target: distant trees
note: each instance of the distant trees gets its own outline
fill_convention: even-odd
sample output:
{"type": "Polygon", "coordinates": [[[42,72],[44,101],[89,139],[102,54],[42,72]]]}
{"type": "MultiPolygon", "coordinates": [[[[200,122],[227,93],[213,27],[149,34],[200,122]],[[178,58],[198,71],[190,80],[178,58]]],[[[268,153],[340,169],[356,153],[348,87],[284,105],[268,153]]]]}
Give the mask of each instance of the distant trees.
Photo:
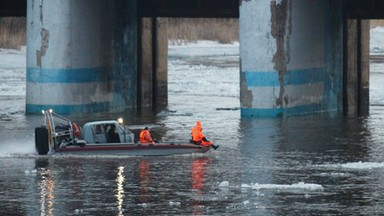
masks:
{"type": "MultiPolygon", "coordinates": [[[[221,43],[230,43],[238,40],[239,36],[239,32],[238,19],[210,18],[164,18],[167,25],[168,40],[173,44],[182,44],[188,42],[194,42],[200,40],[210,40],[217,41],[221,43]]],[[[0,19],[0,48],[10,48],[17,49],[26,44],[26,17],[4,17],[0,19]]]]}
{"type": "Polygon", "coordinates": [[[199,40],[210,40],[217,41],[221,43],[230,43],[239,40],[239,28],[238,19],[208,18],[166,18],[168,37],[172,44],[181,44],[187,42],[193,42],[199,40]]]}
{"type": "Polygon", "coordinates": [[[0,20],[0,48],[8,48],[19,49],[20,47],[21,46],[26,44],[26,18],[24,17],[1,17],[0,20]]]}

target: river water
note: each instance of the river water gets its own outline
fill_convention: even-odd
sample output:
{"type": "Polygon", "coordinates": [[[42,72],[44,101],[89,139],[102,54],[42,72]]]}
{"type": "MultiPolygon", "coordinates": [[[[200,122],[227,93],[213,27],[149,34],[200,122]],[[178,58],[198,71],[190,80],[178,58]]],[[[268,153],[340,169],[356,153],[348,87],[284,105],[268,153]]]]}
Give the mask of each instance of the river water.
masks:
{"type": "Polygon", "coordinates": [[[149,113],[143,115],[129,113],[76,115],[68,116],[81,123],[88,120],[123,117],[133,130],[146,126],[150,126],[155,139],[166,141],[184,141],[189,139],[190,130],[197,120],[201,120],[206,137],[220,146],[218,150],[202,154],[162,157],[84,156],[59,156],[53,157],[39,156],[35,153],[33,129],[42,123],[42,115],[24,115],[25,93],[25,51],[1,50],[0,78],[0,215],[299,215],[382,215],[384,210],[384,132],[382,125],[384,114],[384,93],[382,85],[384,78],[384,64],[371,63],[371,100],[370,115],[362,118],[346,117],[339,115],[317,115],[283,118],[240,119],[239,106],[239,45],[220,45],[208,42],[195,45],[169,48],[169,107],[156,115],[149,113]]]}

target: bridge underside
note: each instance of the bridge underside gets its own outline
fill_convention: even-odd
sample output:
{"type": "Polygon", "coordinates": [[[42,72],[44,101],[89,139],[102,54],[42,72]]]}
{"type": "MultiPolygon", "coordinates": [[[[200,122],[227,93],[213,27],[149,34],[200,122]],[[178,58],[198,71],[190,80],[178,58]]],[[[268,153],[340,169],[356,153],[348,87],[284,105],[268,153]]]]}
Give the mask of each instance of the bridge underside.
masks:
{"type": "Polygon", "coordinates": [[[344,0],[344,7],[346,12],[346,16],[349,18],[356,19],[384,19],[384,11],[383,13],[384,5],[384,1],[380,0],[344,0]]]}
{"type": "Polygon", "coordinates": [[[140,16],[145,17],[184,17],[199,18],[203,17],[210,18],[239,18],[239,0],[139,0],[139,11],[140,16]]]}

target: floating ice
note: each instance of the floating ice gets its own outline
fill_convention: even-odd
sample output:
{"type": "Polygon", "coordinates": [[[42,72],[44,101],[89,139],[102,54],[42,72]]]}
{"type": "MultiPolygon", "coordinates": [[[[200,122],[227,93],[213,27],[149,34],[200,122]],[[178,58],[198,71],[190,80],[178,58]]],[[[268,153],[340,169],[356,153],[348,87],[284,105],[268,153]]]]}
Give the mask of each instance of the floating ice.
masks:
{"type": "Polygon", "coordinates": [[[229,182],[228,181],[224,181],[220,183],[219,186],[220,187],[229,187],[229,182]]]}
{"type": "Polygon", "coordinates": [[[182,204],[180,202],[176,202],[170,201],[169,204],[171,206],[178,206],[182,204]]]}
{"type": "Polygon", "coordinates": [[[282,190],[298,190],[296,189],[303,190],[323,190],[323,186],[318,184],[310,183],[298,182],[300,183],[288,184],[262,184],[256,183],[252,185],[252,189],[258,190],[263,189],[282,190]]]}
{"type": "Polygon", "coordinates": [[[38,170],[34,169],[32,170],[26,170],[24,171],[25,175],[36,175],[37,171],[38,170]]]}
{"type": "Polygon", "coordinates": [[[340,168],[345,169],[349,169],[364,170],[368,170],[375,169],[384,168],[384,162],[364,162],[358,161],[360,162],[354,162],[342,164],[329,164],[319,165],[319,167],[337,168],[338,169],[340,168]]]}
{"type": "Polygon", "coordinates": [[[148,207],[147,206],[147,204],[145,203],[141,203],[137,205],[140,206],[144,208],[148,207]]]}
{"type": "Polygon", "coordinates": [[[244,184],[244,183],[240,186],[243,188],[252,188],[252,185],[248,184],[244,184]]]}
{"type": "Polygon", "coordinates": [[[379,162],[381,163],[375,162],[363,162],[359,161],[361,162],[357,162],[342,164],[340,165],[341,167],[351,169],[369,169],[384,168],[384,162],[379,162]]]}
{"type": "Polygon", "coordinates": [[[79,214],[83,213],[83,210],[81,209],[75,209],[74,212],[75,214],[79,214]]]}

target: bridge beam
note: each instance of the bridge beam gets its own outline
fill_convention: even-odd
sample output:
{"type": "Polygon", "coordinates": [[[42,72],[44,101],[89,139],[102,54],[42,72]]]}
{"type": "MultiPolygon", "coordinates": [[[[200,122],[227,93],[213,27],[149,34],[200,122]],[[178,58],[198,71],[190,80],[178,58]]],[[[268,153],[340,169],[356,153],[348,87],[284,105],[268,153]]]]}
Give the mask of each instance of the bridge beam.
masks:
{"type": "Polygon", "coordinates": [[[343,103],[342,85],[343,69],[343,24],[342,1],[332,1],[282,0],[278,1],[262,0],[241,1],[240,10],[240,46],[241,69],[240,89],[241,115],[246,116],[265,117],[286,116],[320,112],[341,111],[343,103]]]}

